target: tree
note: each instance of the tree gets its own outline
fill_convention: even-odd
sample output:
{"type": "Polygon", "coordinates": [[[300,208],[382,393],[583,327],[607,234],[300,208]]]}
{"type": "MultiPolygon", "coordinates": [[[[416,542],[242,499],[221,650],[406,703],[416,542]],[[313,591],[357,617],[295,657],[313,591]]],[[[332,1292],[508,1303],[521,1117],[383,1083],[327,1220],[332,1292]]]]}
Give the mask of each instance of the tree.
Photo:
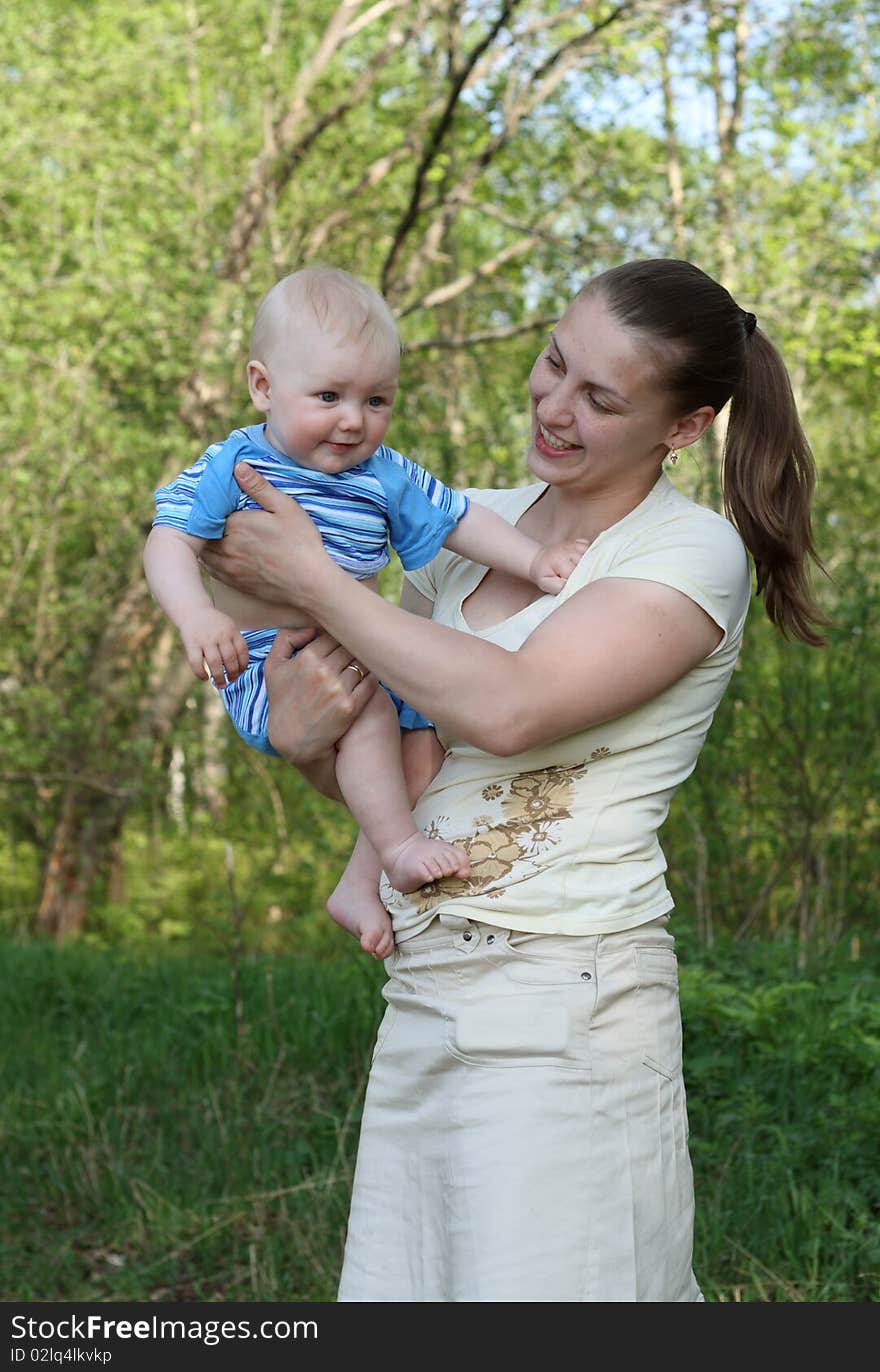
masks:
{"type": "MultiPolygon", "coordinates": [[[[240,369],[248,319],[263,288],[292,262],[328,253],[381,284],[417,343],[448,343],[452,305],[465,338],[474,338],[474,319],[493,319],[490,335],[503,340],[534,329],[519,292],[525,255],[537,256],[584,177],[569,158],[538,199],[517,205],[516,161],[537,162],[530,120],[560,143],[572,100],[569,86],[613,33],[636,21],[633,3],[560,6],[501,0],[489,12],[451,0],[348,0],[272,6],[187,3],[168,7],[106,3],[82,10],[42,0],[39,24],[9,15],[6,125],[16,157],[41,168],[34,187],[17,185],[7,160],[8,228],[32,247],[18,281],[17,368],[22,379],[42,356],[54,376],[35,421],[24,398],[6,425],[17,452],[12,487],[20,529],[5,570],[13,591],[7,622],[27,648],[7,670],[9,783],[21,788],[15,819],[47,851],[37,924],[58,937],[83,926],[93,881],[107,866],[131,804],[149,782],[149,761],[172,728],[189,685],[170,636],[149,602],[138,562],[151,489],[241,413],[240,369]],[[46,493],[34,480],[34,460],[62,431],[65,449],[46,493]]],[[[475,363],[461,380],[465,394],[481,371],[475,363]]]]}
{"type": "MultiPolygon", "coordinates": [[[[876,603],[878,339],[875,305],[877,184],[876,19],[864,5],[789,0],[769,13],[749,0],[559,4],[544,0],[280,0],[35,3],[3,12],[1,262],[9,380],[0,427],[8,465],[0,559],[4,633],[0,642],[0,772],[5,822],[0,854],[7,926],[32,927],[35,888],[41,929],[58,937],[97,917],[124,840],[146,871],[162,828],[169,756],[184,790],[183,820],[223,806],[202,765],[213,748],[227,768],[227,831],[271,851],[266,891],[275,880],[301,897],[333,868],[340,827],[287,769],[258,764],[224,734],[210,742],[211,711],[149,599],[139,563],[155,486],[247,415],[242,377],[250,315],[271,280],[304,260],[336,260],[384,288],[399,317],[406,350],[393,441],[450,481],[466,485],[522,480],[523,381],[539,340],[575,287],[596,270],[631,256],[684,254],[722,277],[784,348],[820,463],[819,542],[836,582],[824,591],[839,635],[826,657],[776,645],[754,617],[744,657],[697,774],[669,822],[670,864],[704,919],[744,929],[799,920],[802,932],[847,927],[877,883],[865,853],[875,837],[876,737],[869,612],[876,603]],[[794,738],[807,781],[786,791],[794,738]],[[256,782],[255,814],[241,814],[233,798],[256,782]],[[311,848],[297,842],[300,827],[318,836],[311,848]]],[[[717,453],[707,448],[675,476],[699,498],[717,501],[717,453]]]]}

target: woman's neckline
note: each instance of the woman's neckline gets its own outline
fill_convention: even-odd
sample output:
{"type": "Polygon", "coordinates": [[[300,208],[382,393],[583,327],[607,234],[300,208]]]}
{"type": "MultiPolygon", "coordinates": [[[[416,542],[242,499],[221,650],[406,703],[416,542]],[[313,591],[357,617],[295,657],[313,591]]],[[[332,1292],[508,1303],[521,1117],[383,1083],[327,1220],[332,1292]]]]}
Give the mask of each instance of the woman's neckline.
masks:
{"type": "MultiPolygon", "coordinates": [[[[549,599],[556,600],[557,596],[538,594],[518,610],[506,617],[484,626],[474,627],[467,620],[464,607],[479,589],[489,574],[490,568],[480,569],[476,582],[460,597],[457,608],[457,617],[467,632],[477,636],[487,635],[497,631],[512,623],[540,602],[549,599]]],[[[644,508],[647,502],[658,496],[668,487],[674,489],[665,472],[661,471],[655,483],[643,498],[630,510],[600,532],[585,553],[584,558],[590,557],[599,543],[613,530],[618,530],[644,508]]],[[[549,483],[541,482],[513,489],[525,496],[532,496],[517,511],[513,526],[517,527],[526,514],[538,503],[550,488],[549,483]]]]}
{"type": "MultiPolygon", "coordinates": [[[[465,605],[479,589],[492,569],[482,568],[476,581],[459,601],[457,609],[457,615],[467,631],[472,634],[478,636],[490,633],[511,622],[539,601],[545,599],[547,595],[539,594],[511,615],[488,625],[475,627],[468,623],[464,610],[465,605]]],[[[549,488],[548,483],[534,483],[522,488],[515,488],[525,496],[532,492],[537,485],[537,490],[518,511],[512,525],[517,528],[520,521],[534,505],[538,503],[549,488]]]]}

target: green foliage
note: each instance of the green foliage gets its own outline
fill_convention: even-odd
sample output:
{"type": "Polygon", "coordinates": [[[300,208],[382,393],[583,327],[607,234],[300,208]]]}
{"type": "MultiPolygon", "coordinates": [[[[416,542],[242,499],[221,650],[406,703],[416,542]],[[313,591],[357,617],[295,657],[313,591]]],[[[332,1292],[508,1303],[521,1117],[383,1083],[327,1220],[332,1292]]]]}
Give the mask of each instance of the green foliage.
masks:
{"type": "Polygon", "coordinates": [[[694,776],[676,799],[663,836],[679,907],[703,920],[705,936],[713,925],[735,930],[798,931],[803,947],[814,940],[826,948],[848,932],[871,931],[880,895],[875,854],[880,819],[875,798],[880,788],[880,759],[875,745],[880,715],[880,648],[875,631],[880,607],[877,590],[856,567],[840,569],[827,648],[817,652],[783,642],[763,619],[760,603],[755,603],[740,663],[705,744],[694,776]]]}
{"type": "Polygon", "coordinates": [[[706,1280],[707,1300],[874,1301],[880,1298],[880,1240],[872,1217],[880,1203],[878,1179],[878,1088],[880,1084],[880,1026],[876,975],[859,965],[820,967],[815,978],[774,980],[758,959],[753,959],[750,975],[730,981],[726,959],[719,970],[689,969],[682,979],[693,1163],[701,1190],[696,1238],[697,1252],[713,1253],[706,1280]],[[755,983],[756,963],[764,975],[755,983]]]}
{"type": "MultiPolygon", "coordinates": [[[[8,381],[0,426],[6,480],[0,546],[0,800],[0,929],[32,928],[47,857],[73,800],[79,865],[95,864],[86,920],[91,937],[210,941],[212,912],[227,902],[226,843],[248,918],[270,948],[324,936],[321,909],[351,836],[351,826],[276,763],[257,775],[230,734],[207,735],[205,693],[173,690],[138,565],[156,484],[249,414],[242,377],[250,319],[265,286],[303,259],[335,260],[387,288],[407,347],[391,441],[456,485],[514,485],[524,480],[525,378],[547,325],[592,271],[634,255],[686,254],[727,281],[784,350],[818,461],[817,542],[833,579],[820,593],[835,622],[824,654],[779,644],[754,612],[742,661],[694,778],[676,803],[665,834],[675,895],[708,937],[721,928],[788,929],[829,941],[859,932],[876,909],[877,727],[878,336],[875,311],[877,188],[876,19],[864,5],[788,0],[768,12],[749,2],[742,70],[734,70],[734,6],[710,32],[703,7],[627,13],[587,43],[587,29],[612,11],[527,0],[485,54],[444,127],[441,123],[456,73],[492,23],[481,6],[362,6],[354,29],[321,72],[311,73],[336,6],[325,0],[65,3],[40,0],[3,10],[0,128],[0,294],[8,381]],[[661,114],[659,50],[668,46],[684,243],[670,214],[670,151],[661,114]],[[738,76],[744,99],[737,143],[721,150],[712,61],[728,96],[738,76]],[[211,761],[225,770],[220,804],[202,779],[211,761]],[[236,237],[244,205],[258,216],[252,240],[236,237]],[[172,776],[185,776],[183,814],[172,814],[172,776]],[[173,721],[167,732],[151,723],[165,692],[173,721]],[[410,222],[417,169],[438,136],[410,222]]],[[[705,455],[675,478],[699,497],[713,499],[713,470],[705,455]]]]}

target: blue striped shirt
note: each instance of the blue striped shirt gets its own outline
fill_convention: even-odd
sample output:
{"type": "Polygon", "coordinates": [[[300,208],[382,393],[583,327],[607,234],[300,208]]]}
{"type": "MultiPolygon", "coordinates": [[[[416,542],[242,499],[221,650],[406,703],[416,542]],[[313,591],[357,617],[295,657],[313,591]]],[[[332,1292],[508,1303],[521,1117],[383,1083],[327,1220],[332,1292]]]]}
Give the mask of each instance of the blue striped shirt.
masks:
{"type": "Polygon", "coordinates": [[[368,460],[334,475],[306,468],[275,450],[266,440],[262,423],[234,430],[224,442],[211,445],[198,460],[167,485],[155,490],[156,525],[166,525],[204,539],[222,538],[226,516],[237,510],[260,508],[237,485],[232,472],[237,461],[246,461],[277,489],[297,499],[316,524],[328,553],[340,567],[361,579],[374,575],[389,562],[388,540],[407,570],[420,567],[431,561],[468,508],[468,497],[444,485],[421,467],[383,444],[368,460]]]}

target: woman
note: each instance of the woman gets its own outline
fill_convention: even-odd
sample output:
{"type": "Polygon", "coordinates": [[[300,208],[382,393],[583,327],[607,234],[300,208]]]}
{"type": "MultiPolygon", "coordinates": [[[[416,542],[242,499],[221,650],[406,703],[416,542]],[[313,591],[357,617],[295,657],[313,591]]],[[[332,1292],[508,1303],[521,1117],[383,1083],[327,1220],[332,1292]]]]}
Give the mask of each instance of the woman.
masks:
{"type": "Polygon", "coordinates": [[[211,572],[307,610],[328,634],[290,663],[279,643],[269,678],[274,746],[331,790],[332,745],[374,684],[347,670],[354,657],[435,723],[446,758],[415,809],[419,826],[467,848],[472,876],[402,897],[385,888],[396,937],[366,1101],[340,1295],[342,1301],[696,1301],[702,1299],[691,1268],[693,1204],[681,1059],[676,960],[667,924],[672,904],[657,834],[677,785],[690,773],[739,651],[749,598],[748,545],[768,613],[783,632],[819,643],[806,566],[814,553],[808,512],[815,473],[781,358],[756,324],[720,286],[687,262],[660,260],[625,264],[593,279],[570,305],[530,373],[532,486],[475,495],[544,544],[579,536],[591,545],[559,597],[442,552],[430,567],[409,576],[400,610],[355,585],[328,560],[307,517],[277,501],[247,470],[236,474],[270,514],[237,520],[210,561],[211,572]],[[665,457],[697,441],[732,396],[722,479],[730,522],[680,496],[661,469],[665,457]]]}

